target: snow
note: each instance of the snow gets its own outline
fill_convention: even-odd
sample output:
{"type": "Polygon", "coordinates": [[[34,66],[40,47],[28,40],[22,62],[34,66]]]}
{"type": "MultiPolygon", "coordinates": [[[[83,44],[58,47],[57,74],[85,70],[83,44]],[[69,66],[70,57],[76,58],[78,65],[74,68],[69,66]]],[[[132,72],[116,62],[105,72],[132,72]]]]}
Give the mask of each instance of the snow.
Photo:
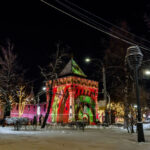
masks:
{"type": "Polygon", "coordinates": [[[112,126],[104,128],[105,127],[88,126],[90,127],[85,128],[85,131],[67,128],[55,128],[51,129],[51,128],[41,130],[39,126],[36,132],[33,128],[27,129],[27,132],[24,128],[20,131],[14,131],[14,127],[0,127],[0,150],[134,150],[132,149],[141,150],[149,150],[150,148],[150,129],[148,129],[148,127],[144,130],[146,143],[138,143],[137,140],[137,135],[136,133],[132,134],[128,134],[126,130],[122,128],[112,126]]]}
{"type": "Polygon", "coordinates": [[[150,129],[150,123],[145,123],[147,124],[143,124],[143,128],[146,129],[150,129]]]}

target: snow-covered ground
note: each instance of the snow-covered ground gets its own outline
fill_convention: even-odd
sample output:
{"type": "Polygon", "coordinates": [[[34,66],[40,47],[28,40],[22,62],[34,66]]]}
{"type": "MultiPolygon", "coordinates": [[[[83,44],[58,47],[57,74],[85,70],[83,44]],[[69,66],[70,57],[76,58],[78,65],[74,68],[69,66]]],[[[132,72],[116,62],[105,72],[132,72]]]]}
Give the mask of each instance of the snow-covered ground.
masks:
{"type": "Polygon", "coordinates": [[[146,143],[137,143],[137,137],[136,133],[134,134],[129,134],[122,128],[112,126],[108,128],[104,128],[90,127],[86,128],[84,132],[81,130],[75,130],[77,129],[72,130],[69,128],[46,129],[42,130],[39,127],[36,131],[28,129],[28,131],[23,130],[21,131],[14,131],[14,127],[0,127],[0,150],[135,150],[150,150],[150,129],[144,130],[146,143]]]}

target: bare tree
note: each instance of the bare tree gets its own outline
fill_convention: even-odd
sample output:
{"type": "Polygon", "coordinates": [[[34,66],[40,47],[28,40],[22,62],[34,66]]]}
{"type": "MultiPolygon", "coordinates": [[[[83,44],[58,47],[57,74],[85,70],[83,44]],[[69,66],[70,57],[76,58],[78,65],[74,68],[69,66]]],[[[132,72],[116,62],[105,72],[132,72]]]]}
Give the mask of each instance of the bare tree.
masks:
{"type": "Polygon", "coordinates": [[[144,21],[147,27],[149,33],[150,29],[150,11],[149,13],[150,6],[150,2],[148,0],[145,4],[144,14],[143,19],[144,17],[144,21]]]}
{"type": "MultiPolygon", "coordinates": [[[[112,101],[118,102],[123,102],[124,104],[124,127],[128,129],[128,126],[129,128],[131,122],[129,117],[131,113],[131,108],[130,110],[131,105],[133,108],[133,104],[136,104],[136,98],[133,84],[134,82],[134,80],[132,76],[133,74],[129,69],[125,62],[125,57],[127,48],[131,45],[129,45],[120,41],[114,40],[115,39],[110,39],[110,43],[108,48],[107,48],[104,60],[105,60],[106,70],[111,66],[117,66],[116,68],[110,69],[107,72],[107,88],[110,95],[111,95],[112,101]]],[[[128,37],[132,40],[134,38],[130,35],[127,34],[129,33],[121,33],[122,32],[115,30],[117,29],[112,29],[114,30],[128,37]]],[[[140,90],[141,94],[141,98],[143,99],[143,104],[145,100],[145,92],[144,90],[140,90]]],[[[128,30],[128,26],[124,23],[121,26],[123,29],[128,30]]]]}
{"type": "MultiPolygon", "coordinates": [[[[129,70],[127,66],[126,67],[125,58],[127,48],[131,45],[129,45],[121,41],[116,40],[114,39],[110,39],[110,43],[109,46],[106,51],[104,59],[105,67],[106,65],[107,80],[107,89],[112,99],[112,101],[119,102],[124,102],[124,124],[126,128],[129,124],[129,120],[128,116],[129,112],[129,107],[128,96],[131,90],[128,88],[130,88],[133,81],[131,83],[131,77],[129,74],[129,70]],[[107,69],[108,68],[110,68],[110,66],[115,66],[111,69],[107,69]]],[[[123,32],[123,30],[119,30],[115,28],[112,28],[112,31],[116,32],[131,39],[132,42],[133,37],[126,32],[123,32]]],[[[126,22],[124,20],[122,23],[121,21],[120,27],[123,29],[128,30],[128,27],[126,22]]]]}
{"type": "Polygon", "coordinates": [[[11,97],[13,100],[16,94],[16,90],[17,81],[20,77],[19,78],[17,70],[18,68],[16,59],[17,57],[15,53],[14,55],[13,48],[14,50],[14,45],[9,41],[7,41],[7,45],[5,46],[1,46],[0,64],[0,99],[5,103],[4,116],[4,120],[6,116],[10,112],[11,104],[11,97]]]}
{"type": "Polygon", "coordinates": [[[52,95],[53,85],[54,80],[57,79],[59,71],[60,71],[60,67],[62,66],[63,62],[63,58],[67,56],[68,55],[64,53],[64,50],[61,50],[60,47],[60,43],[57,44],[57,49],[56,54],[52,56],[52,60],[49,65],[48,68],[44,68],[40,67],[41,73],[43,77],[44,77],[46,81],[51,81],[50,85],[48,82],[49,90],[49,92],[48,90],[50,96],[49,97],[48,106],[46,114],[42,125],[41,128],[45,128],[46,123],[49,116],[51,103],[52,99],[52,95]]]}

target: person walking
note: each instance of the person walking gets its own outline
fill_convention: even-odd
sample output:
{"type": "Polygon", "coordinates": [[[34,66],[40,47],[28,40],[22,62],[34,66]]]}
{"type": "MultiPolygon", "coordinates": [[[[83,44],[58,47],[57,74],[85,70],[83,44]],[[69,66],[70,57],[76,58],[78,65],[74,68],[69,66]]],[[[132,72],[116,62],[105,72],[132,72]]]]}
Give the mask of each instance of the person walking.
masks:
{"type": "Polygon", "coordinates": [[[39,118],[39,125],[43,124],[42,123],[41,120],[42,122],[42,113],[39,118]]]}
{"type": "Polygon", "coordinates": [[[35,131],[37,127],[37,118],[38,117],[34,116],[33,121],[33,127],[35,131]]]}

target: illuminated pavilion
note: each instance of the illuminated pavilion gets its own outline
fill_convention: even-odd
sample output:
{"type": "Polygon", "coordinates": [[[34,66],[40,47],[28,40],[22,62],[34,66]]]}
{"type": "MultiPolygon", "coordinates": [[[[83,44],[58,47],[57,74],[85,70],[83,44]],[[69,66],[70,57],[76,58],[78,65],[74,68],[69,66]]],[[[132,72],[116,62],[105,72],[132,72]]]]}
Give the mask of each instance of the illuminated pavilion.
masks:
{"type": "MultiPolygon", "coordinates": [[[[71,59],[65,67],[60,74],[60,78],[56,79],[53,84],[53,97],[52,97],[50,113],[49,117],[48,122],[65,123],[67,123],[80,120],[85,120],[90,124],[95,124],[95,123],[98,118],[97,109],[98,111],[98,104],[97,100],[98,96],[98,82],[86,79],[86,76],[81,69],[73,59],[71,59]]],[[[48,90],[49,85],[48,84],[52,84],[50,80],[49,82],[47,82],[47,105],[50,98],[49,95],[49,88],[48,90]]]]}

